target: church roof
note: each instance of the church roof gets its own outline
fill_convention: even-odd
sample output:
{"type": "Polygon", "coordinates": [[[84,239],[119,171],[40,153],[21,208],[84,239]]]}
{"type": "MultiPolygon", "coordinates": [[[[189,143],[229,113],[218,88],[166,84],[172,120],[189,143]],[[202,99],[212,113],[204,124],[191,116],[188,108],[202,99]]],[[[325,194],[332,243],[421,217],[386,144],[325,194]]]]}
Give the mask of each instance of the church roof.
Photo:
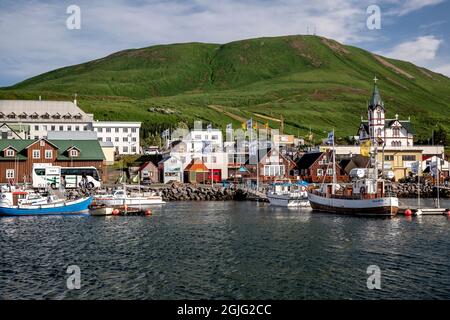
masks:
{"type": "Polygon", "coordinates": [[[375,83],[374,88],[371,100],[369,104],[369,108],[373,110],[374,109],[378,106],[382,107],[384,110],[384,104],[381,98],[381,96],[378,88],[376,84],[375,83]]]}
{"type": "Polygon", "coordinates": [[[394,119],[386,119],[385,124],[385,128],[391,127],[395,122],[399,122],[402,127],[405,128],[408,133],[415,134],[415,129],[413,125],[410,121],[405,121],[394,119]]]}

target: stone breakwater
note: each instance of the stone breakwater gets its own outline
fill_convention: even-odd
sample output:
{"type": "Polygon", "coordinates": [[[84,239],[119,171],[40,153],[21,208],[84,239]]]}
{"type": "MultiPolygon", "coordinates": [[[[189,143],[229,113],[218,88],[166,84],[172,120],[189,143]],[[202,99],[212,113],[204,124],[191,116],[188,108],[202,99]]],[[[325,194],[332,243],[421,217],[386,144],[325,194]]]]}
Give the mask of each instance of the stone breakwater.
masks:
{"type": "MultiPolygon", "coordinates": [[[[415,183],[393,183],[392,186],[392,191],[396,194],[398,198],[415,198],[418,196],[419,186],[415,183]]],[[[437,190],[435,186],[431,184],[427,183],[428,184],[420,184],[420,196],[424,198],[435,198],[437,195],[437,190]]],[[[440,188],[439,192],[439,196],[443,198],[450,198],[450,189],[440,188]]]]}
{"type": "MultiPolygon", "coordinates": [[[[160,195],[164,201],[218,201],[235,200],[240,201],[249,199],[252,197],[245,191],[240,189],[217,187],[206,187],[200,186],[198,187],[190,185],[177,185],[173,184],[173,185],[155,188],[150,187],[145,190],[146,191],[154,192],[160,195]]],[[[132,191],[130,187],[126,189],[132,191]]]]}

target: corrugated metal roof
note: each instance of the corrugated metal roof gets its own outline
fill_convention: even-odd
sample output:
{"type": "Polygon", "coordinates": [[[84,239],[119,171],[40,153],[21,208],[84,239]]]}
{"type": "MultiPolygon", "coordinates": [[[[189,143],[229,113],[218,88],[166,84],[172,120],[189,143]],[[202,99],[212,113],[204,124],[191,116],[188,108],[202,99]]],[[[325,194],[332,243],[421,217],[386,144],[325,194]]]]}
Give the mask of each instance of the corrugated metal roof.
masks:
{"type": "MultiPolygon", "coordinates": [[[[82,119],[74,119],[72,120],[84,121],[88,120],[92,121],[92,118],[79,108],[74,102],[68,101],[52,101],[30,100],[0,100],[0,112],[6,116],[9,114],[14,113],[17,117],[15,119],[11,119],[5,118],[6,121],[30,121],[43,120],[41,116],[47,114],[52,116],[58,113],[61,117],[67,114],[71,114],[73,116],[80,114],[82,119]],[[30,116],[36,113],[40,117],[37,119],[30,118],[30,116]],[[20,115],[25,113],[28,117],[24,119],[18,117],[20,115]]],[[[52,118],[45,120],[53,120],[52,118]]]]}

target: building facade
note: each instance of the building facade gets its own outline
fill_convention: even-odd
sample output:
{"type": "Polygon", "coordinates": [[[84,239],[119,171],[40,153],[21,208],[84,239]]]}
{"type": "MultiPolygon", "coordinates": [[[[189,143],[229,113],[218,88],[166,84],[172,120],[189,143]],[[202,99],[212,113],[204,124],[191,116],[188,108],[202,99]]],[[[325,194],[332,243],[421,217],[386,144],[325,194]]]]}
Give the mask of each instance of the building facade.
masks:
{"type": "Polygon", "coordinates": [[[86,113],[77,106],[77,101],[70,102],[64,101],[18,100],[0,100],[0,139],[39,139],[48,137],[49,132],[78,132],[93,131],[98,134],[98,139],[103,142],[111,142],[114,146],[116,154],[135,154],[140,153],[140,139],[139,130],[141,126],[141,122],[103,121],[95,121],[92,114],[86,113]]]}
{"type": "Polygon", "coordinates": [[[101,142],[111,142],[114,146],[115,150],[117,154],[140,154],[140,132],[141,122],[106,121],[94,121],[92,125],[93,125],[93,129],[97,134],[98,140],[101,142]]]}
{"type": "Polygon", "coordinates": [[[43,138],[34,140],[14,139],[9,140],[3,139],[0,140],[0,183],[23,183],[32,181],[32,169],[34,164],[43,163],[66,167],[77,167],[94,166],[102,175],[104,166],[104,156],[98,141],[94,140],[49,140],[43,138]]]}

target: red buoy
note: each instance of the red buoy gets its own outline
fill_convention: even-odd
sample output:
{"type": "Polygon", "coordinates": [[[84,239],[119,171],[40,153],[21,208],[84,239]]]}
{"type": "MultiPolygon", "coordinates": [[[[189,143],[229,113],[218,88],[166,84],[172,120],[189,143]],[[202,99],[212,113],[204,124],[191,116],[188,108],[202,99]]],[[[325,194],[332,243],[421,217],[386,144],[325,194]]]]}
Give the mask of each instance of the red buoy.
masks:
{"type": "Polygon", "coordinates": [[[120,213],[119,209],[116,208],[112,211],[112,215],[119,215],[120,213]]]}
{"type": "Polygon", "coordinates": [[[412,216],[412,211],[410,209],[406,209],[404,215],[407,216],[412,216]]]}
{"type": "Polygon", "coordinates": [[[148,216],[152,214],[152,213],[151,209],[147,209],[145,212],[145,215],[148,216]]]}

